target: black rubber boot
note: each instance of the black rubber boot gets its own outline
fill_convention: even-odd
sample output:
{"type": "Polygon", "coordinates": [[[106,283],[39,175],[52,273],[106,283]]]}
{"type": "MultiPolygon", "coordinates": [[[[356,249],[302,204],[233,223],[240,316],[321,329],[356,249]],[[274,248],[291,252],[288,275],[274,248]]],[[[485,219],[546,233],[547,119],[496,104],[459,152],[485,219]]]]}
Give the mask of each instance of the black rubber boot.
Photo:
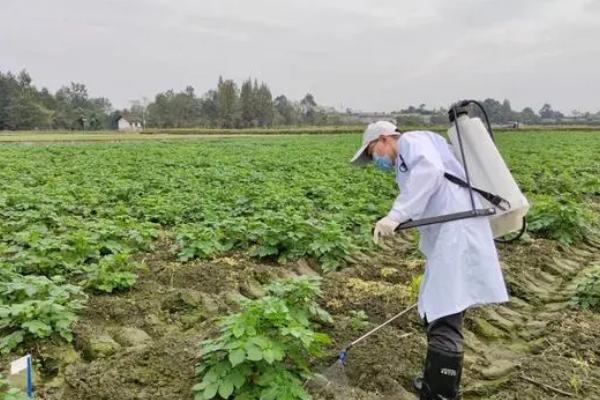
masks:
{"type": "Polygon", "coordinates": [[[420,393],[420,400],[455,400],[459,398],[459,388],[462,372],[463,354],[461,353],[446,351],[430,347],[428,350],[423,377],[417,377],[414,381],[414,386],[420,393]]]}

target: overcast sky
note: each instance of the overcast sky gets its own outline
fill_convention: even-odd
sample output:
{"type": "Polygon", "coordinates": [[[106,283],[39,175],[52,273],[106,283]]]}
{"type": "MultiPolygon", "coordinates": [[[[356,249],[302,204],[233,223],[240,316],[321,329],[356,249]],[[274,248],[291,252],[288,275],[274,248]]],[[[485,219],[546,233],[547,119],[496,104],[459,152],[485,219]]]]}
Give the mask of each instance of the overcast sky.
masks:
{"type": "Polygon", "coordinates": [[[530,104],[537,110],[546,101],[566,113],[574,109],[600,111],[600,0],[279,0],[0,0],[0,71],[28,69],[36,84],[54,90],[71,81],[84,82],[92,95],[108,97],[116,107],[129,106],[129,101],[172,88],[178,91],[191,84],[199,95],[215,86],[219,75],[239,81],[250,76],[266,81],[275,95],[283,93],[297,100],[307,92],[312,92],[319,104],[365,110],[391,111],[412,104],[425,103],[429,106],[445,106],[459,98],[509,98],[516,109],[530,104]]]}

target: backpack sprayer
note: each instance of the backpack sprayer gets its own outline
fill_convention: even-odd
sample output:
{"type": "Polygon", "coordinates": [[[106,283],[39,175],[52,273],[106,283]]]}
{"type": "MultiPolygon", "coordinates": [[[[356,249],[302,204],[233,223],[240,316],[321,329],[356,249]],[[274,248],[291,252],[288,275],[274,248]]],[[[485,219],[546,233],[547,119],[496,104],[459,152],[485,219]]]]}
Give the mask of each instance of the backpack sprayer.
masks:
{"type": "MultiPolygon", "coordinates": [[[[408,221],[398,226],[399,230],[477,217],[489,217],[494,237],[497,241],[506,242],[516,240],[525,232],[526,226],[525,216],[529,208],[529,203],[520,190],[495,144],[494,134],[485,109],[477,100],[464,100],[452,105],[448,113],[452,126],[447,130],[454,154],[462,165],[465,173],[465,180],[448,173],[444,175],[447,180],[468,190],[471,209],[456,213],[408,221]],[[469,117],[471,106],[477,107],[484,117],[486,125],[477,117],[469,117]],[[477,209],[475,195],[479,195],[485,207],[477,209]]],[[[418,304],[413,304],[399,313],[352,342],[339,352],[335,363],[321,375],[329,385],[342,386],[346,384],[343,368],[351,348],[415,308],[418,304]]]]}
{"type": "Polygon", "coordinates": [[[448,112],[450,121],[453,125],[447,130],[454,154],[462,165],[465,173],[465,180],[445,172],[445,178],[451,182],[467,189],[470,197],[471,209],[461,212],[409,221],[400,225],[396,230],[401,230],[416,227],[476,217],[488,216],[494,237],[499,241],[504,242],[518,239],[525,232],[526,226],[525,216],[529,208],[529,203],[520,190],[495,144],[493,131],[484,107],[476,100],[463,100],[453,105],[448,112]],[[470,106],[475,106],[480,110],[484,117],[486,125],[478,118],[469,116],[470,106]],[[486,208],[476,208],[475,194],[479,195],[486,208]],[[517,233],[509,239],[503,239],[503,237],[517,233]]]}

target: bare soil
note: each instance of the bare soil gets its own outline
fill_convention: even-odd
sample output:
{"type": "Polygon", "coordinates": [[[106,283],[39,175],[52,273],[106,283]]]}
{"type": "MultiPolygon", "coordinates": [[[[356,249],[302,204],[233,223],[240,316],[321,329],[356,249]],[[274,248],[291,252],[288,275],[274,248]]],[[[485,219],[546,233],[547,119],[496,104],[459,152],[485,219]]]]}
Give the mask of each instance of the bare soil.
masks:
{"type": "MultiPolygon", "coordinates": [[[[216,318],[236,309],[236,299],[242,296],[253,298],[262,295],[262,286],[276,278],[317,273],[318,266],[306,260],[285,265],[259,263],[235,254],[208,262],[179,263],[170,256],[169,239],[164,237],[152,254],[140,255],[148,267],[132,290],[120,294],[92,296],[76,328],[76,339],[73,344],[51,343],[32,349],[39,361],[38,398],[71,400],[104,399],[190,399],[199,342],[213,331],[216,318]],[[104,343],[99,353],[90,350],[95,340],[104,343]]],[[[467,350],[465,356],[464,399],[600,399],[600,315],[575,309],[567,303],[585,271],[600,262],[600,239],[596,238],[569,249],[547,240],[527,238],[511,245],[498,245],[511,297],[510,303],[468,311],[466,325],[467,350]]],[[[321,328],[333,338],[329,358],[314,361],[315,371],[322,371],[334,362],[338,349],[414,302],[410,289],[411,280],[422,270],[422,263],[412,251],[386,251],[381,254],[357,254],[353,263],[343,270],[325,276],[323,304],[333,316],[335,323],[321,328]],[[360,329],[352,326],[351,310],[364,310],[368,316],[368,325],[360,329]]],[[[426,343],[416,311],[400,319],[351,350],[345,370],[349,385],[335,390],[314,390],[315,399],[416,399],[411,387],[412,378],[421,370],[426,343]]]]}

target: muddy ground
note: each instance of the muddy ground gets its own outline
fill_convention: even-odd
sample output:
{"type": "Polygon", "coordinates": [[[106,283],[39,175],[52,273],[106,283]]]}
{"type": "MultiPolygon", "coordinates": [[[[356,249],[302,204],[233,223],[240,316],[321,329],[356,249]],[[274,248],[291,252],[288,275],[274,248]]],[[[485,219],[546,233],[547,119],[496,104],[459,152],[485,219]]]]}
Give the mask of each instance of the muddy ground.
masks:
{"type": "MultiPolygon", "coordinates": [[[[153,254],[139,255],[148,267],[133,290],[121,294],[92,296],[76,328],[76,339],[73,344],[43,344],[32,349],[38,362],[38,383],[37,398],[73,400],[128,399],[189,399],[194,381],[194,366],[198,353],[198,343],[210,333],[216,317],[235,310],[237,298],[262,296],[263,285],[279,277],[318,273],[318,266],[306,260],[285,265],[261,264],[236,254],[207,262],[179,263],[169,254],[170,238],[163,236],[153,254]]],[[[554,399],[571,398],[600,399],[600,314],[575,310],[567,303],[576,284],[590,267],[600,264],[600,240],[599,236],[573,248],[562,248],[555,242],[529,238],[510,245],[498,245],[511,297],[509,304],[470,311],[467,315],[464,384],[464,399],[554,399]]],[[[382,254],[357,255],[348,268],[325,276],[323,304],[334,317],[334,325],[321,327],[334,338],[328,359],[315,361],[315,370],[321,370],[334,361],[337,349],[412,303],[410,283],[423,267],[413,249],[408,251],[387,251],[382,254]],[[351,311],[366,311],[368,324],[359,328],[352,324],[351,311]]],[[[315,398],[374,399],[415,399],[410,381],[420,371],[426,342],[415,310],[379,332],[351,351],[345,372],[350,385],[342,390],[316,393],[315,398]]]]}

